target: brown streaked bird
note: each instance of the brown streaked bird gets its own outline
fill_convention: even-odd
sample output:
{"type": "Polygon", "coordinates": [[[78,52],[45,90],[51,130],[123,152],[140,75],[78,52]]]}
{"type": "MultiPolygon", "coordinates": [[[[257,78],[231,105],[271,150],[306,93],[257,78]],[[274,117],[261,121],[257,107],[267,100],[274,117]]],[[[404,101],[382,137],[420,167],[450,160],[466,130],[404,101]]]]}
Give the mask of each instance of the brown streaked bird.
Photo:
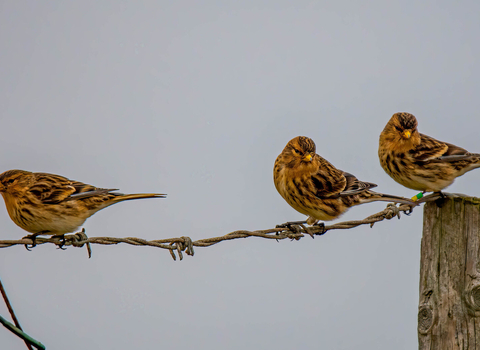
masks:
{"type": "Polygon", "coordinates": [[[417,120],[413,114],[402,112],[393,115],[380,135],[378,153],[381,166],[395,181],[408,188],[424,192],[438,192],[452,184],[456,177],[460,176],[473,169],[480,167],[480,154],[471,153],[462,148],[449,143],[439,141],[429,136],[419,133],[417,129],[417,120]]]}
{"type": "Polygon", "coordinates": [[[0,174],[0,192],[4,199],[8,213],[14,223],[33,235],[25,236],[33,239],[39,235],[49,235],[62,236],[67,233],[73,232],[83,224],[85,220],[100,210],[121,201],[145,198],[165,198],[165,194],[124,194],[116,192],[116,189],[105,189],[96,187],[76,181],[70,180],[62,176],[45,173],[36,173],[20,170],[10,170],[0,174]]]}
{"type": "Polygon", "coordinates": [[[311,225],[316,223],[320,220],[331,220],[337,218],[349,208],[356,205],[376,201],[384,201],[409,204],[415,207],[415,203],[405,198],[379,193],[369,190],[377,185],[376,184],[360,181],[352,174],[339,170],[326,160],[317,154],[315,143],[309,137],[298,136],[288,142],[281,154],[277,157],[274,167],[274,182],[277,190],[290,206],[299,212],[308,216],[307,223],[311,225]]]}

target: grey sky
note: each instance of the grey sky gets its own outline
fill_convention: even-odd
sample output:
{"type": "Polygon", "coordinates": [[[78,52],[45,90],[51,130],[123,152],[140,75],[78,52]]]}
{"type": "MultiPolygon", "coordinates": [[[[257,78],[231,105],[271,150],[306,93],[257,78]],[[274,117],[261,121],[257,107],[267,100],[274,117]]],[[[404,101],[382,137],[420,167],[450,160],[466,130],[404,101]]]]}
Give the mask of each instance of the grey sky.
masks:
{"type": "MultiPolygon", "coordinates": [[[[14,168],[55,173],[102,187],[115,187],[126,193],[149,192],[168,193],[168,199],[129,202],[110,207],[86,221],[88,236],[141,237],[147,239],[187,236],[196,239],[222,235],[237,229],[266,229],[286,221],[303,219],[276,192],[272,178],[273,161],[290,139],[298,135],[310,136],[317,144],[317,152],[337,166],[363,180],[377,183],[380,192],[409,196],[416,194],[392,181],[379,166],[377,148],[379,134],[393,113],[404,110],[418,116],[420,131],[478,153],[479,147],[479,3],[438,1],[208,1],[52,1],[46,2],[0,1],[0,172],[14,168]]],[[[0,274],[24,329],[51,349],[227,349],[411,349],[417,346],[416,328],[422,209],[410,216],[366,228],[330,232],[321,238],[277,242],[253,238],[223,243],[209,248],[197,248],[195,256],[174,263],[167,251],[129,246],[93,246],[93,257],[88,261],[85,249],[56,250],[54,246],[41,246],[28,253],[22,246],[0,250],[0,274]]],[[[459,178],[448,190],[479,196],[478,170],[459,178]]],[[[22,237],[26,233],[12,223],[1,203],[2,240],[22,237]]],[[[384,202],[353,208],[339,220],[361,219],[386,207],[384,202]]],[[[0,329],[1,349],[24,349],[24,344],[5,329],[0,329]]],[[[9,315],[0,301],[0,315],[9,315]]]]}

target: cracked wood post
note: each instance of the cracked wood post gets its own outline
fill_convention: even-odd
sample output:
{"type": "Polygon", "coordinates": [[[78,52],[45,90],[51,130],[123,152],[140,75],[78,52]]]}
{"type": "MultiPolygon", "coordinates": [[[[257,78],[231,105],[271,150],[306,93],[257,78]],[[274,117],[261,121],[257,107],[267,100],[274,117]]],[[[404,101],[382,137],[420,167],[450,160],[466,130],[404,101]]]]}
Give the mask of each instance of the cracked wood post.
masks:
{"type": "Polygon", "coordinates": [[[418,337],[420,350],[431,350],[460,349],[467,350],[480,349],[480,198],[462,197],[455,197],[426,203],[424,209],[424,223],[421,247],[420,289],[418,318],[418,337]]]}

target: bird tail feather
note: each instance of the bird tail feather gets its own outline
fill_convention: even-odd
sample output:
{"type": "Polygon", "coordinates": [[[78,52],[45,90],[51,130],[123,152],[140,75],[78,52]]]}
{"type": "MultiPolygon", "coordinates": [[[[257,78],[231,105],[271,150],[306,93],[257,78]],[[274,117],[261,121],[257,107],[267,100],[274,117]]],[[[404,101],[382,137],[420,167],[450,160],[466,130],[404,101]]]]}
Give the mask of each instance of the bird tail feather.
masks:
{"type": "Polygon", "coordinates": [[[116,195],[116,197],[112,200],[116,201],[120,201],[131,200],[147,198],[166,198],[166,194],[147,193],[135,194],[127,194],[127,195],[120,193],[111,193],[116,195]]]}
{"type": "Polygon", "coordinates": [[[372,191],[367,191],[371,196],[364,199],[362,202],[365,203],[377,201],[381,201],[398,203],[410,205],[414,206],[419,205],[410,199],[398,196],[380,193],[372,191]]]}

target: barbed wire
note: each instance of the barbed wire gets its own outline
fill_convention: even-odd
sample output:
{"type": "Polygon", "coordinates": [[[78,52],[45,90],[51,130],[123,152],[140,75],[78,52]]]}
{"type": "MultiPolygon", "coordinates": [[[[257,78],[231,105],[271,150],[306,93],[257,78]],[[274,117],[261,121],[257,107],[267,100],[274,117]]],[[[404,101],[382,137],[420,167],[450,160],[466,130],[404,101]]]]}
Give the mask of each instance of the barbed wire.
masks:
{"type": "MultiPolygon", "coordinates": [[[[194,255],[194,247],[208,247],[224,241],[250,237],[258,237],[267,239],[282,240],[286,239],[299,240],[307,234],[313,238],[316,235],[322,235],[329,231],[339,229],[350,229],[362,225],[370,225],[371,227],[376,223],[386,219],[389,220],[395,217],[400,218],[400,213],[402,212],[408,215],[412,212],[412,207],[405,204],[398,206],[390,202],[385,209],[362,220],[347,221],[329,225],[320,225],[306,226],[302,223],[295,222],[277,226],[277,227],[270,229],[252,231],[244,230],[237,230],[222,236],[203,239],[192,241],[191,238],[186,236],[149,241],[141,238],[131,237],[122,238],[108,237],[87,237],[84,230],[78,233],[65,235],[64,239],[58,236],[48,237],[36,237],[35,242],[30,238],[26,237],[18,240],[0,240],[0,248],[5,248],[17,245],[36,246],[48,243],[52,243],[63,249],[68,246],[79,247],[86,246],[90,258],[91,256],[91,244],[112,245],[123,243],[138,246],[150,246],[169,250],[173,259],[176,260],[176,251],[181,261],[183,258],[183,252],[192,256],[194,255]]],[[[427,197],[423,197],[422,202],[426,201],[427,197]]]]}

